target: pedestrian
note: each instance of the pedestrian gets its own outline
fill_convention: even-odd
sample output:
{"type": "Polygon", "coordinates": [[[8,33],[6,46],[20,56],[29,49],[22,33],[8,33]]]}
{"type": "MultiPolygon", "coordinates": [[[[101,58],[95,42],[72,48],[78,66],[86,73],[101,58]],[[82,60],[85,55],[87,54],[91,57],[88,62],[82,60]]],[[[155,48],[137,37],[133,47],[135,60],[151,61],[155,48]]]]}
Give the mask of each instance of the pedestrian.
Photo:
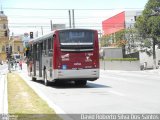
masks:
{"type": "Polygon", "coordinates": [[[17,63],[18,62],[14,61],[15,69],[16,71],[17,67],[17,63]]]}
{"type": "Polygon", "coordinates": [[[11,67],[13,70],[13,64],[14,66],[13,60],[11,60],[11,67]]]}
{"type": "Polygon", "coordinates": [[[26,65],[27,63],[27,69],[29,77],[30,75],[30,58],[27,58],[26,65]]]}
{"type": "Polygon", "coordinates": [[[22,70],[22,60],[20,60],[19,63],[20,70],[22,70]]]}

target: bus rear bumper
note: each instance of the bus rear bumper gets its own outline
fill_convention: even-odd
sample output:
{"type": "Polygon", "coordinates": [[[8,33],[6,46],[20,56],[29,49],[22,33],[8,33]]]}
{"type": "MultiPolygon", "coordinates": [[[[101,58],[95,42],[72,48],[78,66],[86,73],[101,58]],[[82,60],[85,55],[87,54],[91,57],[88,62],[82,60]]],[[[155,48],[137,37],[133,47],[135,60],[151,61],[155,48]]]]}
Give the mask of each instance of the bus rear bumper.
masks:
{"type": "Polygon", "coordinates": [[[99,69],[81,69],[79,70],[55,70],[54,75],[54,79],[65,80],[63,79],[74,80],[88,80],[93,81],[99,78],[99,69]]]}

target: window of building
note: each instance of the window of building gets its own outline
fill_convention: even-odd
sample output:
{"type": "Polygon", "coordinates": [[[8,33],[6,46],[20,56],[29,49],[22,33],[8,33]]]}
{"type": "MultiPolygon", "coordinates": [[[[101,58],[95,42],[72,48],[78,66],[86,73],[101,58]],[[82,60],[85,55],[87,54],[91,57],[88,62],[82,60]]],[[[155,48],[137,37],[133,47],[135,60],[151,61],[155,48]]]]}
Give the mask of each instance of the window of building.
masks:
{"type": "Polygon", "coordinates": [[[3,24],[3,29],[6,29],[6,24],[3,24]]]}
{"type": "Polygon", "coordinates": [[[1,23],[0,25],[0,29],[3,29],[3,25],[1,23]]]}
{"type": "Polygon", "coordinates": [[[8,30],[4,31],[4,36],[7,37],[8,35],[8,31],[6,31],[8,30]]]}
{"type": "Polygon", "coordinates": [[[5,52],[5,46],[2,46],[2,52],[5,52]]]}
{"type": "Polygon", "coordinates": [[[20,52],[20,46],[17,46],[17,51],[20,52]]]}

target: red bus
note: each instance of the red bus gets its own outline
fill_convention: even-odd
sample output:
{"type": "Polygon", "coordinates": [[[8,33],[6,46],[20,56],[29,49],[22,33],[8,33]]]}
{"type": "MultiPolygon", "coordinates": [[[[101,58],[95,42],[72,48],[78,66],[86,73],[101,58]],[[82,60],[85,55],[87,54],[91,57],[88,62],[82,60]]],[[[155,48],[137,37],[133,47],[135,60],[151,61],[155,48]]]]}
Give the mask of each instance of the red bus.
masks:
{"type": "Polygon", "coordinates": [[[99,51],[98,34],[96,30],[86,29],[65,29],[61,30],[57,30],[53,31],[49,34],[44,35],[38,38],[29,41],[30,59],[32,64],[31,68],[32,70],[31,74],[32,76],[32,80],[37,80],[35,79],[43,78],[45,86],[46,84],[47,86],[49,82],[64,81],[75,81],[76,86],[77,85],[86,85],[87,81],[87,80],[92,81],[97,80],[99,77],[99,51]]]}

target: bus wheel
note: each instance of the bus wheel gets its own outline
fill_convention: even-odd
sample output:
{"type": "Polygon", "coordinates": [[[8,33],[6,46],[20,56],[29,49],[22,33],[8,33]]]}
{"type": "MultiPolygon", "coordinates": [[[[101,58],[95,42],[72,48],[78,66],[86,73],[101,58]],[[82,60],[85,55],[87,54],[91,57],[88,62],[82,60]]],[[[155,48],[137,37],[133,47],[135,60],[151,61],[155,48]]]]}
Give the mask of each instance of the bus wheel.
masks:
{"type": "Polygon", "coordinates": [[[85,86],[87,83],[87,81],[85,80],[77,80],[76,82],[75,80],[75,85],[81,86],[85,86]]]}
{"type": "Polygon", "coordinates": [[[45,70],[44,81],[44,85],[47,86],[49,85],[49,83],[47,79],[47,75],[45,70]]]}
{"type": "Polygon", "coordinates": [[[34,77],[32,77],[32,81],[36,81],[36,78],[34,77]]]}

